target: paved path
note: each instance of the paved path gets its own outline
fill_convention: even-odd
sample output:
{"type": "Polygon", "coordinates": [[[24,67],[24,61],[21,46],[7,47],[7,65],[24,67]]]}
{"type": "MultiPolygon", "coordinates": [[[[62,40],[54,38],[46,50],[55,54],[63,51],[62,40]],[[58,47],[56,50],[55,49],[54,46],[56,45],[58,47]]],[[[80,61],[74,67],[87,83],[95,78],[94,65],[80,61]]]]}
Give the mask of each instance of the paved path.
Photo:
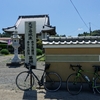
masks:
{"type": "MultiPolygon", "coordinates": [[[[60,90],[56,92],[50,93],[52,92],[48,92],[43,89],[37,89],[25,92],[20,90],[16,87],[15,80],[16,77],[18,73],[22,72],[20,71],[28,70],[23,67],[24,66],[18,67],[14,67],[16,66],[10,67],[6,66],[6,63],[8,63],[12,60],[10,59],[14,56],[0,56],[0,100],[100,100],[100,95],[96,94],[95,96],[92,91],[90,91],[87,89],[83,91],[78,95],[74,96],[70,95],[66,90],[67,89],[60,90]]],[[[37,62],[37,67],[43,69],[44,67],[44,62],[37,62]]],[[[37,74],[39,78],[40,78],[40,77],[42,73],[41,71],[35,71],[37,70],[33,71],[37,74]]],[[[37,85],[36,83],[35,85],[37,85]]]]}

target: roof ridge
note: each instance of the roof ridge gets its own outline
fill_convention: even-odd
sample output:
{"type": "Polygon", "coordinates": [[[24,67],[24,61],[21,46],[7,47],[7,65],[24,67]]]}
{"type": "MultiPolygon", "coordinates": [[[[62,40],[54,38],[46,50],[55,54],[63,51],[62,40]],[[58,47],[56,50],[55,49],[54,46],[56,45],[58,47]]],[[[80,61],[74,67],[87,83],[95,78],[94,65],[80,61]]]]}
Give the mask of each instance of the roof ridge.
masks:
{"type": "Polygon", "coordinates": [[[22,15],[18,17],[18,19],[23,18],[34,18],[45,17],[49,17],[48,14],[43,14],[45,15],[22,15]]]}

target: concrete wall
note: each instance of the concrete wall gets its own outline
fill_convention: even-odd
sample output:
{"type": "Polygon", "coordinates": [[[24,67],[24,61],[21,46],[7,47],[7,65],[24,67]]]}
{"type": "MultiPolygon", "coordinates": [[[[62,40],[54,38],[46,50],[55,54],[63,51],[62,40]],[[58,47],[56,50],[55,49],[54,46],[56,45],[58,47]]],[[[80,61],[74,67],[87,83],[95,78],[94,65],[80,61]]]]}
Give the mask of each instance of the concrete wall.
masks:
{"type": "MultiPolygon", "coordinates": [[[[100,65],[100,48],[45,48],[46,63],[50,63],[51,65],[49,70],[51,71],[55,71],[56,72],[61,76],[62,80],[62,81],[66,81],[67,78],[69,74],[73,73],[74,71],[68,67],[70,67],[70,64],[75,64],[75,65],[79,64],[83,66],[82,69],[91,71],[93,74],[94,70],[92,66],[95,65],[100,65]]],[[[89,78],[92,78],[93,75],[89,73],[87,73],[85,74],[89,76],[89,78]]]]}

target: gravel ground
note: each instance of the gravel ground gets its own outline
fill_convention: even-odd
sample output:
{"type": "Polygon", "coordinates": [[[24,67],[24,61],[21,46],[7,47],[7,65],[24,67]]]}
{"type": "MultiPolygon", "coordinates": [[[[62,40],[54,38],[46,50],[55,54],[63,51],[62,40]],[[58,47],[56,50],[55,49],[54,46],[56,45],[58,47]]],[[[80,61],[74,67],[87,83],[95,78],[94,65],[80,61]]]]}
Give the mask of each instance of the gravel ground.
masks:
{"type": "MultiPolygon", "coordinates": [[[[86,89],[79,94],[80,95],[73,96],[69,94],[66,90],[67,89],[60,89],[59,91],[51,93],[52,92],[48,92],[43,89],[36,89],[28,91],[25,92],[20,90],[16,87],[15,80],[16,76],[22,71],[28,70],[26,69],[22,66],[18,67],[12,66],[13,67],[6,66],[7,63],[11,63],[10,62],[13,56],[0,56],[0,100],[100,100],[100,95],[96,94],[94,95],[92,91],[86,89]]],[[[44,68],[44,62],[37,62],[37,68],[42,69],[44,68]]],[[[38,75],[39,79],[42,73],[42,71],[39,71],[35,70],[34,72],[38,75]]],[[[36,82],[35,85],[36,86],[37,86],[36,82]]]]}

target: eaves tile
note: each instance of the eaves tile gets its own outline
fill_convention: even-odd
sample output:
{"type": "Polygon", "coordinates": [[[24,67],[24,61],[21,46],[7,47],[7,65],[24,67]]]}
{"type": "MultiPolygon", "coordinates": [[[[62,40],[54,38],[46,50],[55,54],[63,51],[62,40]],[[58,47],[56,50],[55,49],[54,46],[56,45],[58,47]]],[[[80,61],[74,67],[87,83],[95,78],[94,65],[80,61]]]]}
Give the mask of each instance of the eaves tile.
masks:
{"type": "Polygon", "coordinates": [[[78,37],[48,37],[48,39],[47,40],[43,40],[43,45],[56,45],[54,46],[59,45],[99,45],[100,43],[100,36],[82,36],[78,37]]]}

